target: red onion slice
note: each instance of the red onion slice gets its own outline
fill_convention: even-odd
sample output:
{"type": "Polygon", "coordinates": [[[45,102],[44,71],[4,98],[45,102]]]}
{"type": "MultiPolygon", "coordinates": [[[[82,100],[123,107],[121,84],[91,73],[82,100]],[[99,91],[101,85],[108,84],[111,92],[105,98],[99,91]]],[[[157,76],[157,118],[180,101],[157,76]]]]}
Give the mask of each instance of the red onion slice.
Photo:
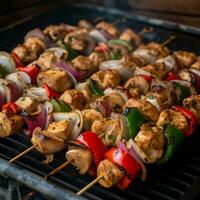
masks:
{"type": "Polygon", "coordinates": [[[106,42],[109,40],[105,37],[107,36],[105,35],[99,30],[92,30],[89,34],[95,41],[99,43],[102,42],[106,42]]]}
{"type": "Polygon", "coordinates": [[[49,125],[53,120],[53,106],[49,101],[45,101],[44,106],[46,114],[45,128],[43,129],[47,129],[49,125]]]}
{"type": "Polygon", "coordinates": [[[79,72],[75,70],[75,69],[70,66],[70,64],[65,62],[65,61],[62,60],[60,61],[55,65],[58,67],[65,70],[65,71],[73,76],[77,81],[81,81],[85,79],[86,77],[86,73],[79,72]]]}
{"type": "Polygon", "coordinates": [[[30,137],[32,137],[32,134],[35,129],[35,128],[40,127],[41,129],[45,129],[46,117],[46,111],[43,105],[40,105],[39,108],[40,109],[42,110],[35,116],[24,116],[24,119],[28,127],[29,131],[29,133],[28,131],[30,137]]]}
{"type": "Polygon", "coordinates": [[[134,147],[136,146],[135,142],[131,139],[132,146],[131,147],[129,150],[129,154],[136,160],[137,160],[141,167],[142,171],[140,177],[142,181],[145,181],[147,176],[147,171],[146,167],[142,161],[140,157],[134,147]]]}

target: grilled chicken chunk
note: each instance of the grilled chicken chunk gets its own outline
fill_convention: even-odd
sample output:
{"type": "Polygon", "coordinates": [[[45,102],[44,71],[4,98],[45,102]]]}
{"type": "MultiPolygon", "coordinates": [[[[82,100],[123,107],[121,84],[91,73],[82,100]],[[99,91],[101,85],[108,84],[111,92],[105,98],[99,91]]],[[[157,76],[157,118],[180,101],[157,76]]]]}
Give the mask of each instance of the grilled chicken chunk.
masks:
{"type": "Polygon", "coordinates": [[[118,35],[118,31],[116,27],[115,27],[111,24],[107,22],[103,21],[101,22],[99,22],[96,26],[97,29],[101,29],[107,32],[108,33],[113,36],[117,36],[118,35]]]}
{"type": "Polygon", "coordinates": [[[164,148],[165,144],[164,136],[162,132],[162,129],[158,127],[150,125],[151,124],[145,124],[140,127],[140,130],[134,140],[139,148],[146,154],[149,159],[153,163],[160,159],[162,156],[164,152],[164,148]]]}
{"type": "Polygon", "coordinates": [[[119,139],[117,139],[122,137],[122,134],[119,120],[117,119],[101,118],[103,119],[95,120],[93,123],[91,129],[94,132],[98,135],[101,136],[103,143],[107,146],[112,146],[116,144],[119,139]]]}
{"type": "Polygon", "coordinates": [[[0,112],[0,136],[1,138],[6,137],[10,135],[18,133],[21,129],[23,125],[24,120],[23,119],[20,115],[15,115],[8,113],[5,109],[5,111],[0,112]]]}
{"type": "Polygon", "coordinates": [[[39,73],[37,79],[38,86],[43,86],[45,83],[55,91],[59,93],[63,93],[64,91],[68,89],[72,86],[72,81],[71,83],[70,77],[67,73],[61,70],[56,69],[54,70],[50,70],[42,72],[39,73]]]}
{"type": "Polygon", "coordinates": [[[92,79],[96,81],[97,81],[101,88],[105,89],[109,87],[115,87],[119,85],[120,81],[120,76],[118,71],[109,69],[110,70],[99,71],[95,73],[91,76],[91,80],[92,79]]]}
{"type": "Polygon", "coordinates": [[[141,41],[141,39],[139,35],[132,30],[128,28],[129,29],[125,29],[120,35],[119,39],[125,40],[129,42],[132,42],[136,47],[140,45],[141,41]]]}
{"type": "Polygon", "coordinates": [[[66,90],[61,96],[60,99],[67,103],[72,109],[83,109],[84,106],[86,102],[85,98],[82,92],[77,89],[68,89],[70,90],[66,90]]]}
{"type": "Polygon", "coordinates": [[[70,136],[70,135],[72,128],[72,123],[68,121],[62,120],[61,121],[53,122],[49,124],[48,129],[43,131],[44,136],[45,136],[51,139],[58,141],[63,141],[67,140],[70,136]]]}
{"type": "Polygon", "coordinates": [[[183,132],[188,129],[188,125],[186,117],[182,114],[182,112],[177,111],[170,109],[166,109],[161,112],[159,117],[157,123],[158,126],[162,126],[169,123],[176,127],[183,132]]]}
{"type": "Polygon", "coordinates": [[[81,111],[81,113],[83,117],[83,126],[82,131],[87,131],[91,130],[91,127],[94,121],[103,118],[102,114],[99,112],[93,109],[85,109],[81,111]]]}
{"type": "Polygon", "coordinates": [[[97,70],[97,67],[94,66],[90,59],[84,56],[79,56],[77,57],[71,61],[71,63],[73,67],[74,68],[78,71],[80,72],[84,72],[88,78],[88,76],[89,76],[97,70]]]}
{"type": "Polygon", "coordinates": [[[116,185],[124,176],[124,174],[122,170],[116,165],[110,161],[106,159],[102,161],[101,161],[97,169],[97,177],[103,175],[103,178],[99,180],[99,184],[106,188],[109,188],[116,185]]]}
{"type": "Polygon", "coordinates": [[[29,114],[33,112],[37,109],[37,105],[38,105],[36,100],[34,100],[29,97],[20,97],[16,102],[15,101],[16,105],[18,105],[23,112],[29,113],[29,114]]]}
{"type": "Polygon", "coordinates": [[[45,155],[46,159],[46,160],[43,161],[44,164],[48,164],[52,162],[54,158],[54,153],[56,153],[62,150],[66,147],[66,141],[62,140],[63,141],[59,141],[46,137],[41,129],[39,127],[35,129],[32,136],[31,141],[33,145],[35,144],[37,145],[36,149],[40,152],[45,155]]]}
{"type": "Polygon", "coordinates": [[[151,74],[154,78],[163,79],[166,77],[166,72],[164,63],[155,63],[148,65],[144,67],[142,67],[142,69],[151,73],[151,74]]]}
{"type": "Polygon", "coordinates": [[[89,169],[92,164],[92,155],[90,151],[91,150],[85,149],[87,148],[76,147],[74,148],[73,146],[73,148],[67,151],[66,154],[66,159],[68,160],[72,160],[71,164],[73,165],[78,169],[80,174],[85,174],[89,169]]]}
{"type": "Polygon", "coordinates": [[[199,124],[200,122],[200,95],[193,95],[189,97],[185,99],[184,98],[183,105],[183,106],[191,111],[196,115],[198,122],[199,124]]]}
{"type": "Polygon", "coordinates": [[[173,53],[173,55],[175,58],[179,67],[182,68],[190,68],[192,64],[196,62],[197,58],[197,57],[194,53],[185,51],[177,51],[173,53]]]}
{"type": "Polygon", "coordinates": [[[165,57],[169,54],[169,50],[165,47],[157,43],[153,42],[152,42],[147,45],[141,45],[138,49],[133,52],[133,55],[140,58],[143,62],[143,65],[147,65],[148,64],[153,63],[160,58],[165,57]]]}
{"type": "Polygon", "coordinates": [[[130,108],[134,107],[138,108],[141,113],[148,119],[155,122],[157,121],[160,113],[158,109],[149,102],[144,100],[139,99],[137,100],[133,98],[129,99],[126,103],[125,102],[124,109],[126,108],[130,108]]]}
{"type": "Polygon", "coordinates": [[[56,63],[58,62],[58,60],[55,54],[51,51],[47,51],[49,50],[46,51],[40,55],[40,56],[37,61],[35,61],[40,67],[42,71],[44,71],[54,68],[56,63]]]}
{"type": "Polygon", "coordinates": [[[31,37],[24,41],[23,45],[19,45],[15,48],[14,48],[12,52],[16,53],[19,58],[23,63],[27,64],[31,62],[32,62],[37,59],[39,55],[43,52],[46,47],[45,42],[40,39],[36,37],[31,37]]]}
{"type": "Polygon", "coordinates": [[[89,58],[95,67],[97,67],[101,64],[100,63],[109,59],[109,55],[104,53],[105,52],[92,52],[89,57],[89,58]]]}

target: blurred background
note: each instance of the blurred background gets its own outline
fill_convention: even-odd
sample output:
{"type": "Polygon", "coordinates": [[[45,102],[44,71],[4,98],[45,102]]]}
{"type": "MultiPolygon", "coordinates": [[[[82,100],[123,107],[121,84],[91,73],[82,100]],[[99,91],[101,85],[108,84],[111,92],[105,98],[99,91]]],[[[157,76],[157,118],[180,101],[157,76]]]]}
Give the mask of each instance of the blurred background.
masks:
{"type": "Polygon", "coordinates": [[[151,1],[147,0],[25,0],[27,1],[21,0],[7,0],[5,1],[1,0],[0,13],[0,22],[1,28],[14,25],[34,16],[60,5],[68,3],[72,4],[77,3],[89,3],[116,8],[118,8],[129,11],[133,12],[136,14],[140,14],[157,18],[170,20],[176,22],[194,26],[200,27],[200,0],[192,0],[188,1],[178,0],[155,0],[151,1]]]}

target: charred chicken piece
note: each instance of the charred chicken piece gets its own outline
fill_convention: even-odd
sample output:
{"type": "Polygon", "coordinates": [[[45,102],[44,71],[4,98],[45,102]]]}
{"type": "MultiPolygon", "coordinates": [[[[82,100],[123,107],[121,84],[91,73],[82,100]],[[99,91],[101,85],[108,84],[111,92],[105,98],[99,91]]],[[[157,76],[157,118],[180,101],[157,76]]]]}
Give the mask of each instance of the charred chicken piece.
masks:
{"type": "Polygon", "coordinates": [[[200,122],[200,95],[193,95],[189,97],[185,99],[184,98],[183,105],[184,107],[191,111],[196,115],[198,122],[199,124],[200,122]]]}
{"type": "Polygon", "coordinates": [[[42,72],[39,73],[37,79],[38,86],[43,86],[45,83],[55,91],[59,93],[63,93],[66,90],[70,88],[72,84],[70,78],[70,76],[65,72],[61,70],[55,69],[53,70],[49,70],[42,72]]]}
{"type": "Polygon", "coordinates": [[[115,164],[107,159],[101,161],[97,169],[97,177],[101,176],[102,174],[103,178],[99,180],[99,184],[106,188],[109,188],[116,185],[124,176],[124,172],[115,164]]]}
{"type": "Polygon", "coordinates": [[[147,65],[148,64],[153,63],[160,58],[165,57],[169,55],[169,50],[165,47],[157,43],[153,42],[152,42],[147,45],[143,46],[141,46],[136,50],[133,53],[134,56],[138,57],[143,61],[143,65],[147,65]]]}
{"type": "Polygon", "coordinates": [[[70,135],[72,128],[72,123],[68,121],[62,120],[61,121],[53,122],[49,124],[48,129],[43,131],[44,136],[45,136],[51,139],[58,141],[64,141],[68,139],[70,135]]]}
{"type": "Polygon", "coordinates": [[[119,85],[120,81],[120,76],[118,71],[117,70],[113,70],[109,69],[108,70],[100,71],[97,72],[92,75],[91,78],[92,79],[98,83],[101,88],[105,89],[109,87],[115,87],[119,85]]]}
{"type": "Polygon", "coordinates": [[[156,107],[149,102],[145,100],[139,99],[137,100],[133,98],[129,99],[126,103],[125,102],[124,109],[127,108],[133,108],[135,107],[139,109],[139,110],[148,120],[156,122],[158,120],[160,112],[159,111],[156,107]]]}
{"type": "Polygon", "coordinates": [[[28,63],[32,62],[37,59],[39,55],[43,52],[46,47],[46,46],[45,42],[40,39],[36,37],[31,37],[26,40],[25,41],[22,45],[19,45],[15,48],[14,48],[12,52],[16,53],[19,58],[24,64],[28,64],[28,63]]]}
{"type": "Polygon", "coordinates": [[[182,112],[173,110],[174,109],[166,109],[161,112],[159,117],[157,123],[158,126],[162,126],[167,124],[169,123],[171,124],[183,132],[185,132],[185,130],[188,130],[188,123],[186,118],[183,114],[182,112]]]}
{"type": "Polygon", "coordinates": [[[8,136],[11,135],[18,133],[21,129],[23,125],[24,120],[22,119],[24,118],[19,115],[13,114],[12,114],[6,111],[7,110],[0,112],[0,137],[3,138],[8,136]]]}
{"type": "Polygon", "coordinates": [[[190,68],[192,64],[196,62],[197,58],[197,57],[194,53],[185,51],[177,51],[173,53],[173,55],[175,58],[177,62],[177,65],[181,68],[190,68]]]}
{"type": "Polygon", "coordinates": [[[97,71],[97,67],[95,67],[91,61],[91,60],[84,56],[79,56],[77,57],[71,61],[71,63],[73,67],[74,68],[78,71],[80,72],[84,72],[87,78],[89,76],[96,71],[97,71]]]}
{"type": "Polygon", "coordinates": [[[83,132],[91,130],[91,127],[94,121],[97,120],[102,119],[103,117],[101,113],[93,109],[85,109],[81,111],[83,118],[83,126],[82,131],[85,131],[83,132]]]}
{"type": "Polygon", "coordinates": [[[97,51],[92,53],[91,53],[89,57],[89,58],[93,64],[94,66],[98,68],[98,67],[100,64],[100,63],[109,59],[109,54],[102,52],[99,51],[98,53],[97,51]]]}
{"type": "Polygon", "coordinates": [[[23,113],[24,112],[25,112],[29,114],[37,110],[38,101],[37,103],[37,101],[32,99],[29,97],[21,97],[14,103],[18,106],[19,106],[23,113]]]}
{"type": "Polygon", "coordinates": [[[128,28],[129,29],[126,29],[120,34],[119,39],[125,40],[132,43],[132,45],[133,43],[135,47],[138,47],[141,43],[141,37],[136,33],[132,30],[128,28]]]}
{"type": "Polygon", "coordinates": [[[162,156],[164,152],[165,141],[164,136],[162,132],[162,129],[158,127],[150,125],[151,124],[145,124],[140,127],[140,130],[134,140],[138,147],[146,154],[149,159],[147,160],[151,160],[151,163],[153,163],[160,159],[162,156]]]}
{"type": "Polygon", "coordinates": [[[118,119],[102,118],[103,119],[95,120],[93,123],[91,129],[94,132],[98,135],[102,137],[101,138],[103,142],[106,146],[112,146],[116,145],[116,144],[119,139],[117,138],[121,138],[122,134],[121,130],[120,121],[118,119]]]}
{"type": "Polygon", "coordinates": [[[118,34],[119,33],[116,27],[115,27],[111,24],[107,22],[103,21],[101,22],[99,22],[96,26],[97,29],[101,29],[105,31],[111,35],[111,36],[116,37],[118,34]]]}
{"type": "Polygon", "coordinates": [[[73,109],[78,109],[82,110],[83,109],[86,102],[86,100],[82,92],[77,89],[70,89],[68,90],[67,90],[61,95],[60,99],[64,101],[66,103],[73,109]]]}

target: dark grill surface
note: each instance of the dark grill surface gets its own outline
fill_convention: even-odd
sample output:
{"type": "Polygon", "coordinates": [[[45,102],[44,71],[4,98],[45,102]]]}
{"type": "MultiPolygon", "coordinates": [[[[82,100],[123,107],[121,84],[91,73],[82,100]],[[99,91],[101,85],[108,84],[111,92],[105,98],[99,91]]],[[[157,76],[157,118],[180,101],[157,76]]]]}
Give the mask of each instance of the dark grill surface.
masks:
{"type": "MultiPolygon", "coordinates": [[[[164,166],[161,167],[155,166],[148,167],[148,176],[147,181],[143,183],[139,180],[135,181],[130,188],[124,191],[115,188],[111,189],[105,189],[99,186],[98,184],[84,194],[84,197],[91,199],[111,199],[122,200],[127,199],[150,200],[162,200],[195,199],[196,195],[200,193],[200,145],[199,147],[200,137],[199,132],[197,129],[195,135],[187,140],[184,144],[182,149],[172,161],[164,166]]],[[[200,33],[198,30],[189,28],[185,31],[194,33],[187,33],[183,31],[176,25],[138,17],[120,12],[112,11],[108,12],[107,10],[84,6],[68,6],[56,9],[35,18],[27,22],[12,29],[0,33],[0,49],[2,50],[9,51],[20,42],[21,42],[26,32],[33,28],[38,27],[44,28],[45,26],[62,22],[72,24],[76,24],[79,19],[84,18],[92,20],[99,16],[105,17],[108,21],[112,21],[122,17],[127,17],[127,21],[117,25],[121,28],[130,27],[139,32],[144,27],[154,26],[155,31],[144,36],[144,41],[147,42],[153,40],[159,42],[163,41],[172,34],[178,35],[178,39],[168,46],[173,50],[181,49],[184,50],[190,50],[200,55],[200,50],[199,46],[200,42],[200,33]],[[153,25],[155,22],[157,25],[153,25]]],[[[41,176],[45,175],[64,161],[64,152],[57,154],[53,163],[47,166],[42,165],[41,161],[45,158],[35,150],[34,150],[16,162],[16,164],[41,176]]],[[[82,176],[77,173],[75,168],[70,166],[55,176],[50,178],[51,181],[74,192],[78,191],[94,178],[88,175],[82,176]]],[[[7,160],[13,157],[31,145],[29,138],[22,134],[17,134],[5,139],[1,139],[0,144],[0,157],[7,159],[7,160]]]]}

